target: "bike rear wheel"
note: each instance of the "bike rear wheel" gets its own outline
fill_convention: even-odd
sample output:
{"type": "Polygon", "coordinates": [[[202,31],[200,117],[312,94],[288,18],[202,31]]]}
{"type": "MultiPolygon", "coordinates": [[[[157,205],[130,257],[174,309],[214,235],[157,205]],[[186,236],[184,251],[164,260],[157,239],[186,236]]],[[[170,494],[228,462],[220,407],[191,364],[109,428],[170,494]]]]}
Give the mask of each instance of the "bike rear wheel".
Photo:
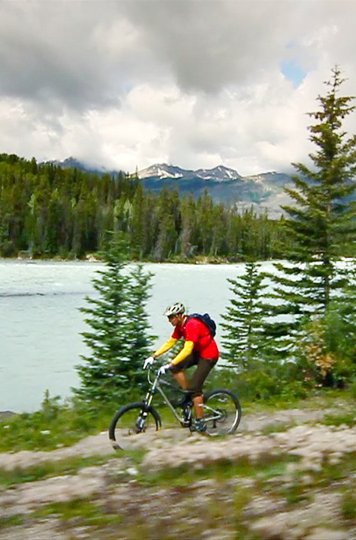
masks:
{"type": "Polygon", "coordinates": [[[240,422],[242,413],[239,401],[236,395],[231,391],[223,389],[216,389],[204,395],[204,418],[207,428],[206,433],[212,436],[230,434],[235,432],[240,422]]]}
{"type": "Polygon", "coordinates": [[[148,443],[153,434],[161,428],[161,420],[159,415],[155,409],[151,407],[147,407],[143,402],[135,402],[122,407],[117,411],[112,420],[109,429],[109,437],[113,445],[114,449],[118,449],[127,450],[141,446],[148,443]]]}

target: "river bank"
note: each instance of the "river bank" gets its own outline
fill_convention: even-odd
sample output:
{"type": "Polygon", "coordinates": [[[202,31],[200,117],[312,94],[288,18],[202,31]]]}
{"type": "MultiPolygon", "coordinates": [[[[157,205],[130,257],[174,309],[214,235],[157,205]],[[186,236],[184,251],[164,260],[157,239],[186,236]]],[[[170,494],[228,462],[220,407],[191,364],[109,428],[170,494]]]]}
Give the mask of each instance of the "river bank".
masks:
{"type": "MultiPolygon", "coordinates": [[[[131,264],[135,263],[150,264],[230,264],[245,263],[244,259],[240,257],[232,257],[228,258],[222,257],[201,255],[194,257],[177,257],[159,260],[155,259],[135,259],[128,261],[131,264]]],[[[49,257],[43,256],[33,256],[27,252],[19,252],[17,255],[9,257],[0,257],[0,261],[2,260],[32,262],[84,262],[103,263],[103,259],[100,253],[88,253],[81,258],[73,257],[63,257],[58,255],[49,257]]]]}

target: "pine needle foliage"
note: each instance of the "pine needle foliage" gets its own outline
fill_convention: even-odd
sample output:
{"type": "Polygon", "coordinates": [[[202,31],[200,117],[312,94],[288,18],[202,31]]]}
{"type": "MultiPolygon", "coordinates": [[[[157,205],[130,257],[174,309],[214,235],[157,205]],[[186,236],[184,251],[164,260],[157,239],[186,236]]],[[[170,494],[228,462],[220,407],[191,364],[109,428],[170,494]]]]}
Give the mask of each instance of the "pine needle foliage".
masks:
{"type": "Polygon", "coordinates": [[[345,277],[338,272],[338,263],[341,257],[355,242],[356,221],[355,206],[353,195],[356,185],[356,135],[348,136],[343,129],[343,124],[346,117],[354,112],[353,97],[338,95],[343,82],[339,68],[335,67],[332,71],[331,80],[325,83],[328,89],[325,95],[317,97],[321,109],[308,115],[315,121],[309,128],[311,139],[317,150],[309,155],[312,163],[310,167],[301,163],[293,164],[299,174],[293,177],[295,188],[285,190],[295,204],[282,207],[287,214],[284,224],[287,234],[291,240],[287,256],[288,262],[274,264],[277,271],[273,296],[276,301],[275,315],[279,316],[269,327],[270,333],[283,338],[288,336],[293,339],[287,339],[283,351],[294,350],[293,344],[302,325],[312,318],[324,316],[331,301],[345,285],[345,277]]]}
{"type": "Polygon", "coordinates": [[[148,318],[145,309],[149,294],[151,274],[144,271],[141,265],[132,266],[128,264],[128,246],[122,239],[115,239],[108,250],[102,254],[106,266],[93,281],[96,296],[86,298],[88,306],[80,309],[90,330],[81,333],[85,342],[91,351],[91,355],[82,356],[83,364],[77,366],[82,386],[74,392],[83,400],[105,402],[118,401],[143,388],[147,378],[142,369],[143,359],[148,356],[152,348],[153,337],[150,333],[148,318]]]}
{"type": "Polygon", "coordinates": [[[224,322],[220,324],[223,329],[223,336],[222,341],[225,351],[222,356],[229,366],[236,368],[240,371],[244,371],[249,370],[256,366],[256,362],[260,362],[262,355],[263,319],[265,308],[262,298],[263,292],[267,285],[263,283],[265,275],[259,271],[260,266],[256,263],[251,262],[246,264],[244,273],[240,276],[234,279],[227,279],[231,285],[230,290],[233,296],[230,300],[230,304],[227,308],[226,312],[223,316],[224,322]]]}
{"type": "Polygon", "coordinates": [[[349,261],[346,265],[344,270],[348,277],[345,287],[341,290],[339,295],[330,304],[324,318],[324,323],[326,330],[326,347],[336,358],[337,362],[334,368],[334,376],[345,382],[356,378],[356,275],[356,266],[355,262],[349,261]]]}
{"type": "Polygon", "coordinates": [[[308,376],[324,386],[331,386],[344,387],[355,379],[356,373],[356,268],[352,262],[348,261],[345,265],[344,271],[348,273],[350,278],[345,287],[335,299],[330,303],[324,317],[314,318],[305,325],[303,338],[299,344],[302,359],[307,361],[307,368],[313,368],[308,376]]]}

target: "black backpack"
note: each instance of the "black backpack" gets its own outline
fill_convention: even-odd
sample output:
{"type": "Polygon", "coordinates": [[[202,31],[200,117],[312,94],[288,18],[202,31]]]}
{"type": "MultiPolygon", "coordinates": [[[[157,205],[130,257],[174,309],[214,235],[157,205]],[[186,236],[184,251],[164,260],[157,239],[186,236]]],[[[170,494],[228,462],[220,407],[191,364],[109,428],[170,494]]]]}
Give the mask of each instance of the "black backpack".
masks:
{"type": "Polygon", "coordinates": [[[189,314],[188,319],[193,318],[195,318],[203,322],[207,327],[212,337],[214,337],[216,333],[216,324],[214,320],[212,319],[208,313],[202,314],[196,313],[192,313],[194,314],[189,314]]]}

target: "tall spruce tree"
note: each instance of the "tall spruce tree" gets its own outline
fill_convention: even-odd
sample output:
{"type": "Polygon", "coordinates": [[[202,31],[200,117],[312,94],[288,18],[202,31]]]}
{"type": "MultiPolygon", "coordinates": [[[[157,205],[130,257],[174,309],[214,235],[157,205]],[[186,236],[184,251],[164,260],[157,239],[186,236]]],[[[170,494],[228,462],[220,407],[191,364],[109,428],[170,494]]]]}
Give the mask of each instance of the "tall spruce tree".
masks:
{"type": "Polygon", "coordinates": [[[293,164],[299,174],[293,177],[295,188],[286,190],[296,205],[283,206],[287,216],[284,223],[288,235],[292,241],[287,254],[288,263],[275,264],[277,270],[276,285],[274,295],[277,299],[279,306],[275,308],[274,314],[288,316],[277,320],[269,326],[269,332],[280,340],[278,347],[282,355],[293,349],[301,324],[312,317],[321,317],[325,314],[334,294],[345,285],[344,279],[337,273],[337,263],[346,250],[346,243],[355,240],[355,208],[352,198],[355,187],[356,163],[356,134],[349,137],[342,127],[344,119],[354,111],[355,107],[351,105],[353,98],[349,96],[339,96],[340,88],[344,81],[341,77],[339,67],[332,69],[332,79],[326,83],[328,90],[325,96],[319,96],[320,110],[308,114],[316,121],[309,128],[311,134],[310,139],[318,149],[309,156],[313,165],[309,167],[301,163],[293,164]]]}
{"type": "Polygon", "coordinates": [[[267,285],[263,283],[265,275],[259,271],[261,267],[255,263],[247,263],[244,273],[235,279],[227,279],[231,285],[230,289],[233,295],[227,308],[226,312],[223,316],[224,322],[220,324],[223,329],[223,336],[222,341],[225,351],[222,356],[227,362],[229,366],[237,368],[241,371],[252,369],[261,358],[263,327],[263,319],[265,311],[265,307],[262,298],[263,292],[267,285]]]}
{"type": "Polygon", "coordinates": [[[91,350],[91,355],[82,356],[84,363],[77,367],[82,386],[74,391],[82,400],[108,402],[125,398],[131,393],[141,388],[147,379],[142,369],[142,362],[152,349],[153,336],[151,336],[145,306],[149,296],[151,274],[144,272],[141,266],[137,265],[131,268],[127,261],[128,246],[123,240],[115,240],[103,255],[106,266],[92,282],[97,293],[97,297],[87,297],[88,306],[80,309],[86,316],[85,321],[92,329],[82,333],[85,342],[91,350]]]}

